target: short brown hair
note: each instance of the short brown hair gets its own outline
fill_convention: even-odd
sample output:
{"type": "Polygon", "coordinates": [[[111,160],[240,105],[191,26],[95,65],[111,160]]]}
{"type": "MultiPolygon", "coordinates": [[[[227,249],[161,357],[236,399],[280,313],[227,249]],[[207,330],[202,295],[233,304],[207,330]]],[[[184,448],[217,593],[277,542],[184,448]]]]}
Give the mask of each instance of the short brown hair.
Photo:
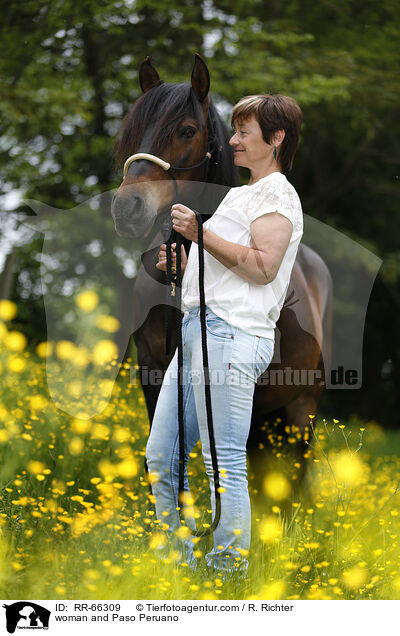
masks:
{"type": "Polygon", "coordinates": [[[288,96],[278,95],[263,94],[257,95],[245,96],[235,105],[232,114],[231,121],[232,125],[236,122],[241,123],[249,119],[254,115],[260,126],[263,136],[264,142],[270,144],[273,136],[276,131],[284,129],[285,133],[284,139],[278,150],[277,157],[284,174],[288,174],[291,170],[295,153],[299,142],[302,119],[302,111],[294,99],[288,96]]]}

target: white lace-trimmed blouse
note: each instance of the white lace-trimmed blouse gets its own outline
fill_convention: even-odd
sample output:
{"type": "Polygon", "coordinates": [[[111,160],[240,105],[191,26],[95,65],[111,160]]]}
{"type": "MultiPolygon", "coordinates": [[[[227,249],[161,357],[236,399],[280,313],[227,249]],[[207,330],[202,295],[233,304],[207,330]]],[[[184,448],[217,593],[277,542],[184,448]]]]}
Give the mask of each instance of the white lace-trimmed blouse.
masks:
{"type": "MultiPolygon", "coordinates": [[[[203,226],[228,241],[249,247],[251,247],[250,225],[256,219],[265,214],[277,212],[289,219],[292,224],[292,233],[290,241],[276,276],[272,282],[262,285],[248,282],[235,273],[235,268],[229,269],[204,249],[204,265],[205,301],[212,311],[232,325],[237,327],[250,334],[275,339],[275,326],[285,299],[292,270],[303,231],[303,215],[300,201],[296,191],[283,174],[275,172],[250,185],[231,188],[210,219],[203,226]]],[[[200,304],[198,286],[198,244],[192,244],[182,282],[182,310],[187,310],[200,304]]]]}

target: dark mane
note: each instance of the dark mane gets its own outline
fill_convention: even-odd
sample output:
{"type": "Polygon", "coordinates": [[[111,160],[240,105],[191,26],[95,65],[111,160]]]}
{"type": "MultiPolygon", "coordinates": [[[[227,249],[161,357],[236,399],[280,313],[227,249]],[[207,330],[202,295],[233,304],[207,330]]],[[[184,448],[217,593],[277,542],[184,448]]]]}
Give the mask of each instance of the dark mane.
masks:
{"type": "Polygon", "coordinates": [[[217,150],[213,152],[207,179],[208,182],[228,186],[234,186],[238,184],[238,171],[234,164],[233,153],[233,149],[229,144],[230,134],[228,128],[219,114],[211,100],[209,111],[209,121],[211,125],[211,134],[217,150]]]}
{"type": "MultiPolygon", "coordinates": [[[[190,83],[179,83],[175,84],[163,83],[140,96],[126,116],[118,136],[114,154],[116,166],[120,167],[129,156],[139,151],[148,152],[159,156],[171,141],[181,120],[185,117],[191,117],[200,122],[202,118],[201,108],[190,83]],[[151,144],[145,148],[141,148],[143,134],[148,128],[153,128],[151,144]]],[[[210,139],[213,150],[207,178],[207,182],[231,186],[237,183],[236,169],[233,164],[232,151],[228,143],[229,139],[229,131],[211,101],[210,103],[208,123],[210,139]]]]}

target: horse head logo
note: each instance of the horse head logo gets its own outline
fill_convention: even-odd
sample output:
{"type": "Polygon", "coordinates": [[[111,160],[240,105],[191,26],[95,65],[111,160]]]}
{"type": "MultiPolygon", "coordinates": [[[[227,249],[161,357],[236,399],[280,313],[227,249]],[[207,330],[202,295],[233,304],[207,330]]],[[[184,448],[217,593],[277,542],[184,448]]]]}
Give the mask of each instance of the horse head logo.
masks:
{"type": "Polygon", "coordinates": [[[10,605],[4,604],[3,606],[6,610],[6,623],[7,631],[12,634],[15,632],[16,628],[42,628],[47,629],[51,612],[45,608],[37,604],[30,601],[20,601],[10,605]]]}

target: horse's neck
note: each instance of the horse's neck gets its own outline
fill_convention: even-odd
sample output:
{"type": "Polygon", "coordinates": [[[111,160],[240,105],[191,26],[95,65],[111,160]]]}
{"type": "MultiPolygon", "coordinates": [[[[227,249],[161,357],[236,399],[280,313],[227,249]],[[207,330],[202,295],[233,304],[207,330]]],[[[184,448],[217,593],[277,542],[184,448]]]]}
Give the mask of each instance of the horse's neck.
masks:
{"type": "MultiPolygon", "coordinates": [[[[165,285],[165,273],[155,267],[158,259],[158,251],[161,244],[166,243],[171,229],[170,215],[164,212],[156,221],[149,237],[146,248],[141,257],[141,265],[138,275],[150,275],[153,280],[165,285]]],[[[210,218],[230,188],[226,186],[205,183],[201,193],[196,192],[191,196],[187,196],[182,199],[181,203],[199,212],[202,217],[203,223],[210,218]]],[[[191,243],[186,239],[182,238],[187,256],[191,243]]]]}
{"type": "Polygon", "coordinates": [[[202,191],[200,195],[190,199],[188,206],[197,210],[201,215],[204,221],[210,218],[226,195],[230,188],[229,186],[210,183],[205,183],[202,191]]]}

